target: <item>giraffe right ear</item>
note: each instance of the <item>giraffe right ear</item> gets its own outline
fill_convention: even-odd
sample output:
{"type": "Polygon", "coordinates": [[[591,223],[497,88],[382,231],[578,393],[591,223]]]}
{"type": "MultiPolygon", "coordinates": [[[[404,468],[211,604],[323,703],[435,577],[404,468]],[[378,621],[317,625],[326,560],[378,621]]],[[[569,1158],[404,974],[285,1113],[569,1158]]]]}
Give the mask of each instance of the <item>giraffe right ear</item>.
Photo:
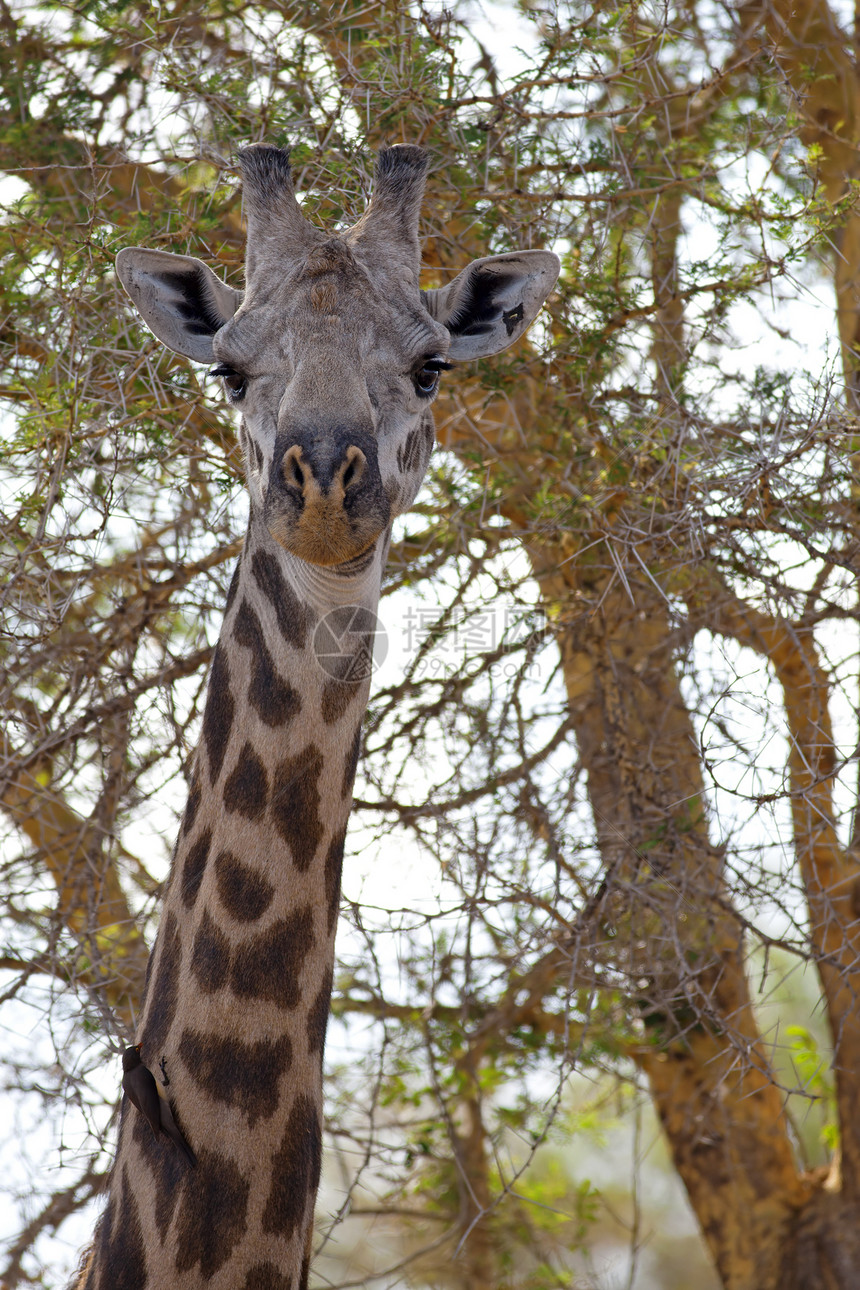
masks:
{"type": "Polygon", "coordinates": [[[148,327],[170,349],[200,363],[213,362],[212,337],[235,313],[243,299],[243,293],[225,284],[201,261],[195,258],[145,248],[125,248],[118,253],[115,263],[117,275],[148,327]]]}

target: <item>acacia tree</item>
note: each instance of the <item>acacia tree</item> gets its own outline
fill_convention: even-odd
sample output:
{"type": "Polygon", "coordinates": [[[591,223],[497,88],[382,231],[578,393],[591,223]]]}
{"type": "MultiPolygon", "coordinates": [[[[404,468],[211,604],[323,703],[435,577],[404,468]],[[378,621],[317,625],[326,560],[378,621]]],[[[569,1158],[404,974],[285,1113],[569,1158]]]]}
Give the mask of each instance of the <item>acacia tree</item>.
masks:
{"type": "MultiPolygon", "coordinates": [[[[397,535],[382,616],[390,631],[409,620],[406,674],[380,680],[369,712],[354,834],[365,855],[413,854],[440,878],[437,900],[387,908],[346,880],[341,966],[333,1007],[357,1060],[330,1053],[329,1148],[347,1180],[338,1220],[370,1211],[385,1219],[390,1261],[417,1285],[564,1286],[588,1220],[588,1197],[548,1192],[537,1149],[561,1118],[568,1073],[605,1071],[648,1088],[721,1284],[734,1290],[853,1286],[859,1264],[860,1022],[856,1003],[860,824],[849,822],[856,728],[838,746],[832,723],[856,718],[860,249],[855,48],[826,4],[520,6],[521,55],[500,55],[469,14],[396,4],[77,4],[15,9],[2,1],[0,165],[15,180],[2,222],[4,588],[2,805],[8,825],[2,999],[41,1010],[57,1049],[27,1058],[6,1046],[7,1082],[91,1117],[95,1145],[10,1244],[3,1285],[34,1275],[39,1238],[99,1192],[111,1148],[101,1067],[132,1030],[166,866],[173,803],[196,740],[205,675],[242,523],[235,428],[196,372],[161,351],[124,308],[112,269],[115,251],[135,242],[198,255],[236,282],[244,240],[230,157],[242,142],[289,143],[308,213],[347,224],[363,206],[369,148],[401,139],[424,144],[434,157],[423,226],[429,286],[477,255],[552,243],[565,266],[545,327],[500,364],[453,373],[436,409],[441,446],[426,501],[397,535]],[[801,1036],[792,1067],[758,1000],[795,963],[814,971],[830,1041],[820,1054],[801,1036]],[[816,346],[804,313],[791,305],[833,279],[832,350],[816,346]],[[807,1167],[797,1090],[825,1108],[827,1151],[807,1167]],[[741,351],[771,327],[775,354],[750,365],[741,351]]],[[[385,1272],[367,1253],[339,1266],[320,1222],[327,1276],[346,1286],[385,1272]]]]}

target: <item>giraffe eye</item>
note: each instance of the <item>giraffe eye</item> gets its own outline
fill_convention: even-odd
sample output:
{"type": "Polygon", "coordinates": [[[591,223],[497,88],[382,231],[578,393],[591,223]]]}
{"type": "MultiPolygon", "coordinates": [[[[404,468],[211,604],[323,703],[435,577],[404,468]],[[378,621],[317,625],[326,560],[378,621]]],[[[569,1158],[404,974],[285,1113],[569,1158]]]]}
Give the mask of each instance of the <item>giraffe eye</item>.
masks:
{"type": "Polygon", "coordinates": [[[226,364],[220,364],[210,371],[209,375],[222,378],[229,397],[232,402],[240,402],[245,394],[247,386],[247,378],[226,364]]]}
{"type": "Polygon", "coordinates": [[[436,392],[439,383],[440,373],[444,370],[450,370],[452,365],[440,359],[433,358],[424,360],[421,366],[413,374],[413,380],[417,393],[424,397],[430,397],[436,392]]]}

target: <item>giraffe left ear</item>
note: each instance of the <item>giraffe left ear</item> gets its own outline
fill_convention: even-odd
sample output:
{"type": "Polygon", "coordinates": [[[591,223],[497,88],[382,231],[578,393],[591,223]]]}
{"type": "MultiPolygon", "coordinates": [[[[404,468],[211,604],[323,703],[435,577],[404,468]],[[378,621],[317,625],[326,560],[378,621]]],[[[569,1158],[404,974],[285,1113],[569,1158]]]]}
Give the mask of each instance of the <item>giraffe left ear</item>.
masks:
{"type": "Polygon", "coordinates": [[[521,336],[534,319],[556,282],[560,269],[560,261],[554,253],[545,251],[525,251],[478,259],[464,270],[447,286],[422,293],[425,305],[432,316],[447,327],[452,338],[448,356],[455,360],[479,359],[499,353],[521,336]]]}
{"type": "Polygon", "coordinates": [[[201,261],[195,258],[145,248],[125,248],[118,253],[115,263],[117,275],[150,330],[170,349],[200,363],[213,362],[212,337],[234,314],[242,302],[243,293],[225,284],[201,261]]]}

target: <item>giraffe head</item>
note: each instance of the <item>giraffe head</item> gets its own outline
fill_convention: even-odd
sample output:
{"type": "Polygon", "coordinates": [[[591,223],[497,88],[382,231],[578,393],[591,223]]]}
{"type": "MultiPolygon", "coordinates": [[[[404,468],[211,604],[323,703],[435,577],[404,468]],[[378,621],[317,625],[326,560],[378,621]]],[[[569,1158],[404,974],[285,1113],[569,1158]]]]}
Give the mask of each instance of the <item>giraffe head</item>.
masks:
{"type": "Polygon", "coordinates": [[[341,235],[329,234],[306,221],[295,198],[287,151],[256,144],[239,154],[248,229],[245,292],[228,287],[199,259],[134,247],[118,253],[117,274],[149,327],[170,349],[213,367],[223,380],[228,400],[243,413],[240,433],[253,512],[282,547],[310,563],[334,567],[363,556],[413,502],[426,470],[434,437],[431,407],[442,371],[453,361],[490,356],[512,344],[533,320],[556,279],[560,263],[552,253],[537,250],[475,260],[444,288],[421,292],[418,219],[428,161],[424,150],[407,144],[384,150],[377,160],[372,200],[359,223],[341,235]]]}

